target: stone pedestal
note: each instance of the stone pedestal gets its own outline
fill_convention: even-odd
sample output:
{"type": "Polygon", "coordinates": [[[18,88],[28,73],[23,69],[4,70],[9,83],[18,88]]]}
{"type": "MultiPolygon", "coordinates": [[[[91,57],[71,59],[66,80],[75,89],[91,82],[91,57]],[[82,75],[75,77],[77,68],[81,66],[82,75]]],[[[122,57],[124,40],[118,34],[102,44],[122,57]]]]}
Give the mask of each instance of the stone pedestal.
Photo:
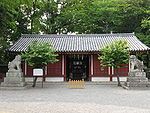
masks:
{"type": "Polygon", "coordinates": [[[4,78],[4,82],[1,83],[1,87],[24,87],[25,85],[25,78],[23,77],[23,73],[21,71],[17,70],[11,70],[13,71],[9,71],[6,73],[6,77],[4,78]]]}
{"type": "Polygon", "coordinates": [[[127,77],[127,81],[125,82],[125,86],[130,87],[146,87],[150,86],[150,82],[148,82],[148,78],[146,78],[146,73],[145,72],[137,71],[133,71],[128,73],[129,75],[128,76],[130,77],[127,77]]]}

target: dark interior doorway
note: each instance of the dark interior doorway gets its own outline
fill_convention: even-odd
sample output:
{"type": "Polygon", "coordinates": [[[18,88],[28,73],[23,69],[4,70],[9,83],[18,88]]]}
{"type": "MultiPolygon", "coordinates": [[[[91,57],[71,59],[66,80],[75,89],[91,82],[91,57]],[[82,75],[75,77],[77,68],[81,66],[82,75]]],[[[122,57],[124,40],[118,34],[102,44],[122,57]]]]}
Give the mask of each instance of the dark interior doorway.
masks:
{"type": "Polygon", "coordinates": [[[82,80],[80,79],[88,80],[89,76],[89,56],[87,55],[68,55],[66,59],[67,63],[66,61],[66,66],[67,78],[66,78],[68,82],[69,79],[76,80],[82,80]]]}

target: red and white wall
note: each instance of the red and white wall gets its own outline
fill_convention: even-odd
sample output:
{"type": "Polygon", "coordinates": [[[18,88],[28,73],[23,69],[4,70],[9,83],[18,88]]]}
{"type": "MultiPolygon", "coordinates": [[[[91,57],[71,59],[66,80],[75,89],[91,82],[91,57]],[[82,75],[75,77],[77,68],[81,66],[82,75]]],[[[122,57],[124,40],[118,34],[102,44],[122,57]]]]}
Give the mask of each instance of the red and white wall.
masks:
{"type": "MultiPolygon", "coordinates": [[[[116,74],[116,69],[115,69],[112,67],[107,67],[105,68],[101,67],[100,63],[98,59],[98,55],[94,54],[90,55],[89,56],[89,80],[92,81],[117,81],[116,76],[113,74],[116,74]]],[[[65,81],[66,79],[66,56],[62,54],[60,54],[58,59],[60,60],[58,62],[53,64],[49,64],[46,66],[45,67],[44,75],[45,77],[45,81],[65,81]]],[[[22,70],[26,79],[26,81],[33,81],[33,68],[30,66],[26,64],[28,63],[23,62],[22,65],[22,70]]],[[[126,67],[124,67],[119,69],[120,80],[125,82],[128,75],[129,68],[128,64],[125,64],[126,67]]],[[[38,80],[40,80],[39,78],[38,80]]]]}
{"type": "MultiPolygon", "coordinates": [[[[98,55],[93,55],[93,61],[94,59],[93,64],[94,62],[93,67],[93,75],[91,77],[91,81],[117,81],[117,79],[115,75],[116,73],[116,69],[115,69],[112,67],[105,67],[105,68],[101,66],[99,61],[98,59],[98,55]]],[[[122,66],[119,70],[118,68],[118,72],[120,76],[120,80],[122,81],[126,81],[126,79],[128,75],[129,68],[128,64],[124,64],[123,67],[122,66]]]]}

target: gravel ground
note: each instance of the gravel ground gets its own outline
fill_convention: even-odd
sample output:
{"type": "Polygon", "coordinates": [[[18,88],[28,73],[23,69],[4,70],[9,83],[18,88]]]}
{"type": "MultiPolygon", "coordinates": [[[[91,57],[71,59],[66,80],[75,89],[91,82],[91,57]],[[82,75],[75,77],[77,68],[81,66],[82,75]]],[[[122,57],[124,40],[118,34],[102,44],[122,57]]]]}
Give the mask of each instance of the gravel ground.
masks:
{"type": "Polygon", "coordinates": [[[39,84],[34,88],[32,88],[31,85],[28,85],[27,89],[21,90],[0,90],[0,113],[150,113],[150,88],[142,89],[130,90],[126,90],[122,88],[115,85],[99,85],[87,84],[85,89],[71,89],[67,88],[67,84],[45,84],[43,89],[42,87],[41,89],[41,84],[39,84]]]}

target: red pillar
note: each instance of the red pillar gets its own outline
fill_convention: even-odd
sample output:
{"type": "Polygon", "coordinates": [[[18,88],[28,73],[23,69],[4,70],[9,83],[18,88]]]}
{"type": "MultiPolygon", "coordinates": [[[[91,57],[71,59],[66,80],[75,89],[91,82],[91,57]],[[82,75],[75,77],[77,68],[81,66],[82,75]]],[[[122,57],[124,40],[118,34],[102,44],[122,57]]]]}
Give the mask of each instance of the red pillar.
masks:
{"type": "Polygon", "coordinates": [[[64,82],[66,80],[65,71],[65,55],[62,55],[62,76],[64,76],[64,82]]]}
{"type": "Polygon", "coordinates": [[[89,62],[89,79],[91,82],[91,79],[94,74],[94,59],[93,55],[90,55],[89,62]]]}

